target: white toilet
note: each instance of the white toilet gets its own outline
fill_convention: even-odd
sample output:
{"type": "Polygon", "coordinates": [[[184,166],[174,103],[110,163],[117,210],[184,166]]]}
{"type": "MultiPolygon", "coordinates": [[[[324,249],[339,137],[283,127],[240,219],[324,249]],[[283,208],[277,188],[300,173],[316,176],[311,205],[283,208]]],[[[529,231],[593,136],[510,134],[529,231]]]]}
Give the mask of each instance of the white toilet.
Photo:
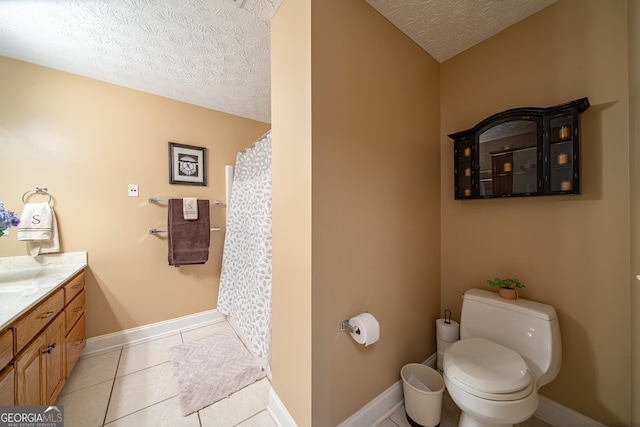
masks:
{"type": "Polygon", "coordinates": [[[554,380],[559,371],[561,363],[561,342],[559,325],[555,309],[548,305],[523,299],[511,300],[500,298],[496,292],[477,289],[471,289],[464,293],[460,326],[460,340],[451,345],[444,353],[443,366],[445,384],[450,396],[462,411],[459,427],[488,427],[511,426],[530,418],[538,408],[538,388],[554,380]]]}

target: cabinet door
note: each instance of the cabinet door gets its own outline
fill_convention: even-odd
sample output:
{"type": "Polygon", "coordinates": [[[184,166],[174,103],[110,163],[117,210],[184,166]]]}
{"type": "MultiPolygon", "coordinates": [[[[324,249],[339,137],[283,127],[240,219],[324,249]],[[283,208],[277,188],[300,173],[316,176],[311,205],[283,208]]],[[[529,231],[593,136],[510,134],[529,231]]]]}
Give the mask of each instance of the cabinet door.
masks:
{"type": "Polygon", "coordinates": [[[455,199],[471,198],[477,194],[476,187],[475,176],[478,175],[474,172],[475,166],[474,158],[475,154],[473,140],[469,137],[464,137],[455,141],[454,150],[454,195],[455,199]]]}
{"type": "Polygon", "coordinates": [[[580,190],[579,179],[579,155],[578,114],[576,110],[570,111],[548,118],[548,150],[545,154],[545,167],[546,175],[545,192],[549,194],[579,194],[580,190]]]}
{"type": "Polygon", "coordinates": [[[480,131],[478,137],[479,197],[497,197],[542,194],[542,166],[538,160],[542,158],[542,149],[543,135],[541,117],[530,115],[510,118],[488,126],[480,131]]]}
{"type": "Polygon", "coordinates": [[[44,362],[42,355],[45,339],[44,335],[39,335],[32,343],[25,348],[19,357],[15,360],[16,392],[16,404],[20,406],[28,405],[33,406],[44,405],[44,382],[42,381],[45,369],[44,362]]]}
{"type": "Polygon", "coordinates": [[[66,352],[65,356],[66,360],[66,373],[67,377],[71,374],[72,370],[79,358],[82,351],[86,346],[86,316],[83,314],[80,319],[73,327],[66,337],[66,352]]]}
{"type": "Polygon", "coordinates": [[[61,314],[49,325],[43,334],[45,337],[45,346],[42,352],[45,362],[45,404],[53,404],[63,385],[65,380],[65,361],[64,357],[65,345],[65,319],[64,314],[61,314]]]}
{"type": "Polygon", "coordinates": [[[14,368],[11,366],[9,366],[0,372],[0,406],[15,406],[15,389],[14,368]]]}
{"type": "Polygon", "coordinates": [[[13,330],[9,329],[3,332],[0,332],[0,371],[6,366],[10,363],[13,358],[13,330]]]}

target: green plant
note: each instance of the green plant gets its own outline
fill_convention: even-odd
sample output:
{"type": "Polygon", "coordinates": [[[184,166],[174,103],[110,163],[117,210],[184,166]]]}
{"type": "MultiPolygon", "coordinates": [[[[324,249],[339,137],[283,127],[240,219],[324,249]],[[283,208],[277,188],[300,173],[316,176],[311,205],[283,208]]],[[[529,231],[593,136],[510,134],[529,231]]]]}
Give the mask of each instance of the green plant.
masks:
{"type": "Polygon", "coordinates": [[[525,288],[525,285],[521,283],[518,279],[509,279],[511,278],[504,279],[496,278],[492,280],[487,280],[488,286],[503,288],[511,289],[520,288],[525,288]]]}

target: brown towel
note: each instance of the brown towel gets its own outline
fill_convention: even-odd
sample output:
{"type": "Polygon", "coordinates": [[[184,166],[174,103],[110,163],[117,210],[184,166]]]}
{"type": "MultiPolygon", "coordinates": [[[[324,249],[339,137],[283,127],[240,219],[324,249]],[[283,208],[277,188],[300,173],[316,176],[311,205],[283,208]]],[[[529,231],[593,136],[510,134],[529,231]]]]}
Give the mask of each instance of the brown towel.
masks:
{"type": "Polygon", "coordinates": [[[183,204],[182,199],[170,199],[168,202],[168,258],[169,264],[177,267],[181,265],[194,264],[203,264],[208,260],[210,239],[209,200],[197,200],[199,216],[197,220],[185,220],[183,213],[183,204]]]}

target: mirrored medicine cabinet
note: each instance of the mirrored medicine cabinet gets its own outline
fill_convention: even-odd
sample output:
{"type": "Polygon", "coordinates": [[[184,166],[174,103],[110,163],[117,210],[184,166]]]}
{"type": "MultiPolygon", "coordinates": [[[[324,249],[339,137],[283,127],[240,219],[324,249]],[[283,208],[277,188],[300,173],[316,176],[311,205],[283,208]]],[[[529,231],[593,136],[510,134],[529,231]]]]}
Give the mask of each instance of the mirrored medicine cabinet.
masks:
{"type": "Polygon", "coordinates": [[[454,141],[454,199],[473,199],[524,196],[532,196],[580,193],[580,114],[589,107],[588,98],[582,98],[571,102],[547,108],[518,108],[505,111],[489,117],[470,129],[449,135],[454,141]]]}

